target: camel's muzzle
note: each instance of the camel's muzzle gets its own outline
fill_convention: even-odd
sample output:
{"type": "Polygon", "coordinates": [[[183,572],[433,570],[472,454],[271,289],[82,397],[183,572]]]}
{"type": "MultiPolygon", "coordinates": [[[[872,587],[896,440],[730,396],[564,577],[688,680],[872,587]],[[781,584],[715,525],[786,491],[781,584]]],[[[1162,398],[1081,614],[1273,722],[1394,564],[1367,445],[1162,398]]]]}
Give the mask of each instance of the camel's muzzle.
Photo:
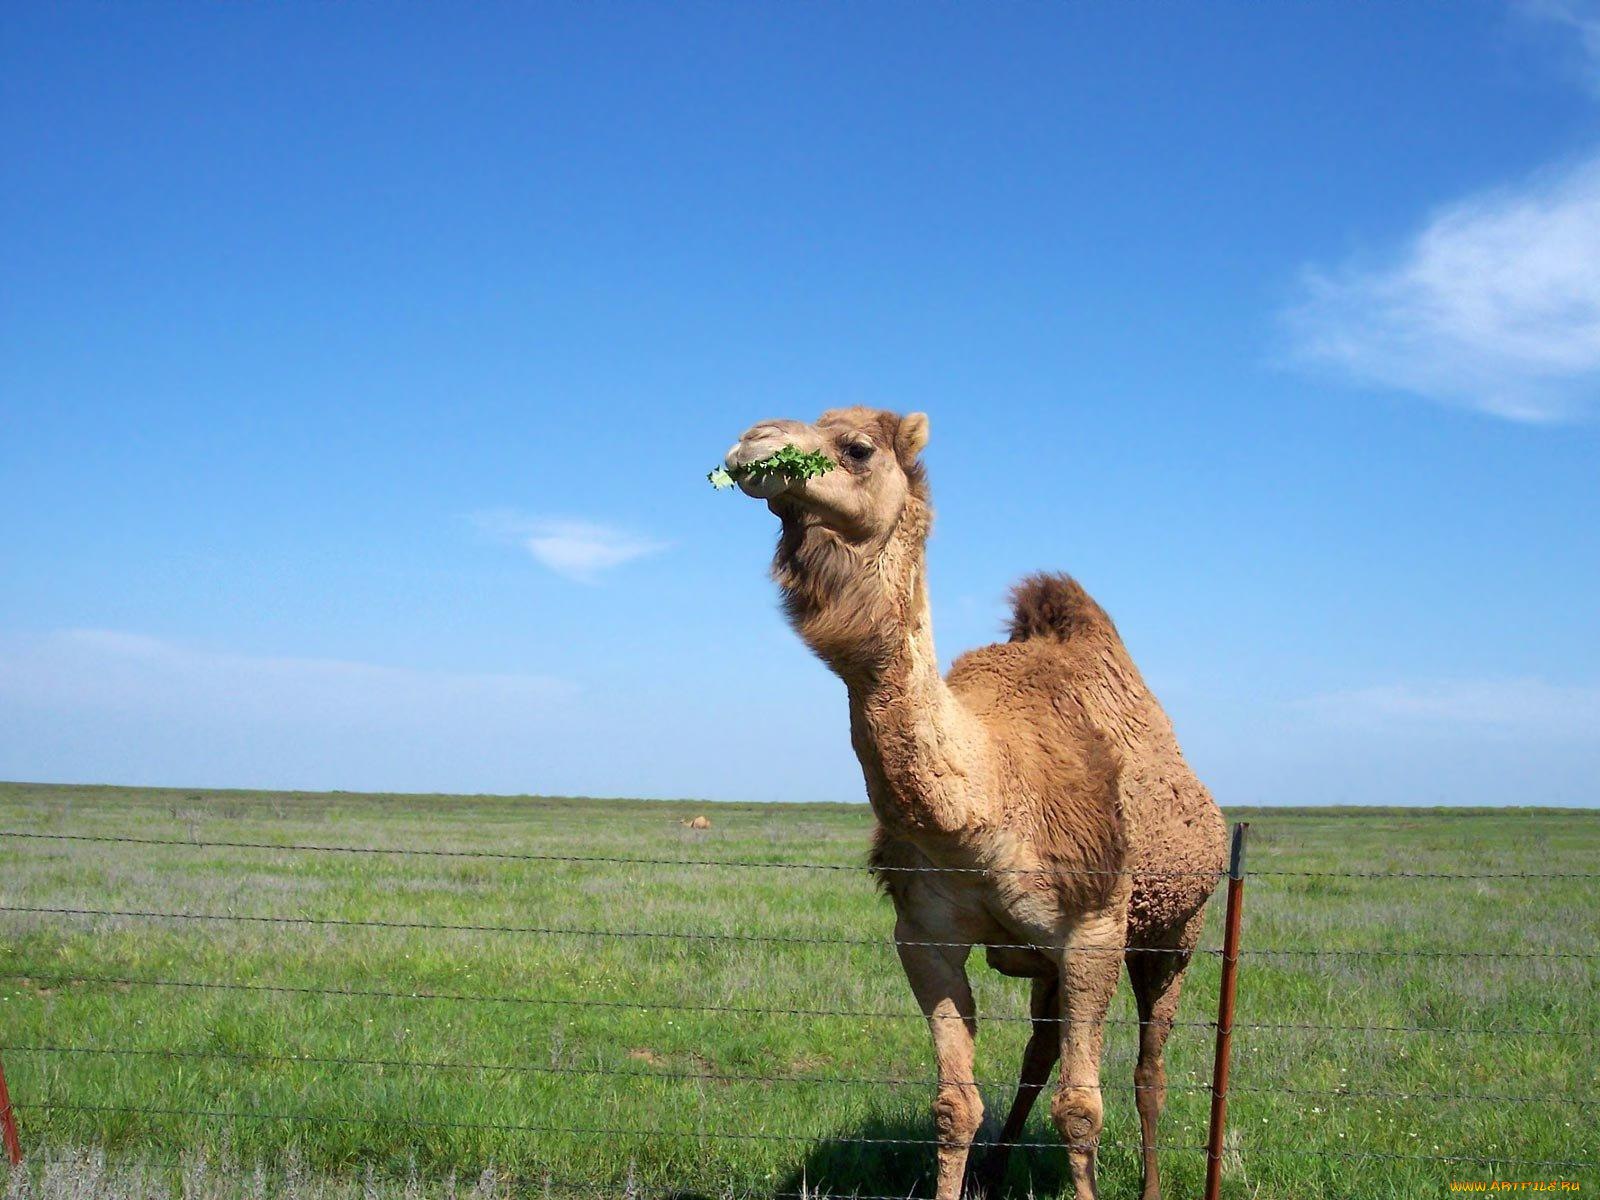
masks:
{"type": "MultiPolygon", "coordinates": [[[[746,432],[738,443],[730,447],[725,457],[725,467],[737,477],[740,468],[770,456],[796,439],[796,431],[805,428],[797,422],[785,421],[757,425],[746,432]]],[[[771,499],[794,486],[792,481],[779,474],[763,474],[738,478],[738,486],[746,495],[759,499],[771,499]]]]}
{"type": "Polygon", "coordinates": [[[739,479],[737,485],[743,493],[754,498],[766,500],[774,498],[793,486],[792,481],[780,475],[765,473],[739,479]]]}

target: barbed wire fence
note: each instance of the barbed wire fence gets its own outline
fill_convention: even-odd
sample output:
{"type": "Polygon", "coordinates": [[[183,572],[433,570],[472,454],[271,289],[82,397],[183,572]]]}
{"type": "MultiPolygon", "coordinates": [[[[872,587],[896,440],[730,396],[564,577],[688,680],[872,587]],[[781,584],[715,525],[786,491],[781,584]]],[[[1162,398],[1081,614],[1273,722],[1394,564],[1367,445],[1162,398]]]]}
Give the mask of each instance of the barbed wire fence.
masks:
{"type": "MultiPolygon", "coordinates": [[[[571,1076],[669,1082],[741,1083],[808,1088],[847,1087],[932,1088],[929,1077],[625,1068],[616,1066],[234,1051],[213,1048],[128,1046],[62,1041],[13,1041],[0,1034],[0,1135],[13,1168],[25,1162],[17,1112],[170,1116],[219,1121],[402,1126],[420,1131],[455,1130],[621,1140],[704,1138],[714,1141],[937,1148],[939,1139],[524,1122],[475,1121],[330,1113],[313,1109],[271,1111],[104,1103],[9,1095],[4,1069],[4,1055],[220,1061],[240,1066],[303,1065],[408,1071],[571,1076]]],[[[1210,1081],[1160,1085],[1167,1090],[1210,1094],[1211,1105],[1206,1144],[1161,1143],[1158,1153],[1204,1155],[1207,1200],[1221,1194],[1228,1096],[1237,1093],[1409,1102],[1600,1107],[1600,1093],[1541,1094],[1413,1089],[1312,1088],[1231,1082],[1231,1039],[1249,1031],[1589,1041],[1600,1031],[1561,1025],[1529,1026],[1237,1021],[1234,1012],[1239,964],[1252,958],[1499,960],[1600,961],[1600,952],[1552,950],[1475,950],[1244,946],[1242,931],[1245,824],[1235,825],[1230,865],[1221,878],[1212,872],[886,867],[878,871],[962,875],[1136,875],[1147,878],[1201,877],[1226,883],[1223,945],[1194,950],[1221,962],[1214,1018],[1167,1023],[1212,1033],[1214,1054],[1210,1081]]],[[[836,1007],[689,1003],[675,998],[656,1000],[579,999],[545,995],[318,986],[138,975],[0,971],[0,980],[21,980],[40,987],[80,986],[582,1009],[727,1014],[765,1018],[838,1017],[865,1020],[929,1020],[922,1012],[836,1007]]],[[[486,934],[538,937],[866,947],[967,948],[967,942],[760,933],[502,924],[0,903],[0,913],[53,917],[486,934]]],[[[288,853],[474,859],[573,865],[863,873],[860,865],[747,859],[645,857],[112,835],[0,830],[0,839],[288,853]]],[[[1306,1146],[1273,1148],[1270,1152],[1352,1162],[1403,1162],[1566,1170],[1600,1168],[1600,1158],[1522,1158],[1500,1154],[1419,1154],[1306,1146]]],[[[1598,881],[1600,872],[1468,872],[1264,870],[1251,877],[1360,880],[1406,879],[1476,881],[1533,880],[1598,881]]],[[[1056,1153],[1068,1148],[1060,1141],[982,1142],[982,1146],[1056,1153]]],[[[1128,955],[1171,952],[1162,948],[1125,946],[1066,949],[1070,952],[1128,955]]],[[[972,947],[1062,953],[1060,946],[1014,941],[972,947]]],[[[1057,1018],[982,1013],[987,1022],[1055,1023],[1057,1018]]],[[[564,1181],[545,1173],[521,1183],[593,1186],[594,1180],[564,1181]]],[[[1014,1089],[1014,1080],[976,1080],[962,1087],[1014,1089]]],[[[816,1193],[765,1192],[773,1200],[814,1200],[816,1193]]],[[[1141,1151],[1142,1143],[1101,1141],[1097,1148],[1141,1151]]],[[[851,1195],[857,1200],[907,1200],[904,1195],[851,1195]]],[[[1138,1026],[1146,1022],[1112,1016],[1109,1023],[1138,1026]]],[[[980,1015],[954,1012],[943,1019],[967,1021],[980,1015]]]]}

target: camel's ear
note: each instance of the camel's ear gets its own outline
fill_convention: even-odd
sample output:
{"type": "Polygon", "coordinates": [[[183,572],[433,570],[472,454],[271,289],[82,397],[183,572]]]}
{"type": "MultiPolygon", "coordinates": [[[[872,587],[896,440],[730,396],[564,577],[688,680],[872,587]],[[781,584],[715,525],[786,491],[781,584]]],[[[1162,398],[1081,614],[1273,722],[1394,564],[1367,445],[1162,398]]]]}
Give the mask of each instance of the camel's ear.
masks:
{"type": "Polygon", "coordinates": [[[925,412],[915,412],[902,417],[896,436],[896,452],[903,462],[910,463],[914,462],[928,443],[929,435],[929,420],[925,412]]]}

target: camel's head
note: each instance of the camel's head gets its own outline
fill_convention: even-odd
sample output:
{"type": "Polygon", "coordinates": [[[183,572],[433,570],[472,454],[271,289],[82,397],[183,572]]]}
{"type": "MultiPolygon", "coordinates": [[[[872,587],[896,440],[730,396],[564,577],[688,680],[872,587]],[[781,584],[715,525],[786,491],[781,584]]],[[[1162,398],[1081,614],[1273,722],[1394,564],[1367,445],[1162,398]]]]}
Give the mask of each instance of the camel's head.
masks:
{"type": "Polygon", "coordinates": [[[811,424],[793,420],[767,420],[752,426],[725,455],[730,471],[761,460],[791,444],[804,453],[821,452],[838,465],[820,475],[796,482],[772,474],[743,478],[738,486],[748,495],[767,500],[772,511],[785,520],[824,526],[847,543],[859,545],[885,538],[899,522],[909,500],[926,501],[926,485],[919,457],[928,439],[928,419],[922,412],[905,415],[861,407],[830,410],[811,424]]]}

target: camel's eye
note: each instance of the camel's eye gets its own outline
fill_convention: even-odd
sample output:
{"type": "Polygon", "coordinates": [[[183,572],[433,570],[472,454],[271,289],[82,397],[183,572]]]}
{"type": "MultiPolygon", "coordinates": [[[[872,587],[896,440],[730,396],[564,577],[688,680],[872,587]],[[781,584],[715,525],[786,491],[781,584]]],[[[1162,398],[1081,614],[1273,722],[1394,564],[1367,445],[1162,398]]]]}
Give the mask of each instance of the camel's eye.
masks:
{"type": "Polygon", "coordinates": [[[843,453],[853,461],[860,463],[867,461],[874,454],[874,448],[871,444],[855,443],[845,445],[843,453]]]}

